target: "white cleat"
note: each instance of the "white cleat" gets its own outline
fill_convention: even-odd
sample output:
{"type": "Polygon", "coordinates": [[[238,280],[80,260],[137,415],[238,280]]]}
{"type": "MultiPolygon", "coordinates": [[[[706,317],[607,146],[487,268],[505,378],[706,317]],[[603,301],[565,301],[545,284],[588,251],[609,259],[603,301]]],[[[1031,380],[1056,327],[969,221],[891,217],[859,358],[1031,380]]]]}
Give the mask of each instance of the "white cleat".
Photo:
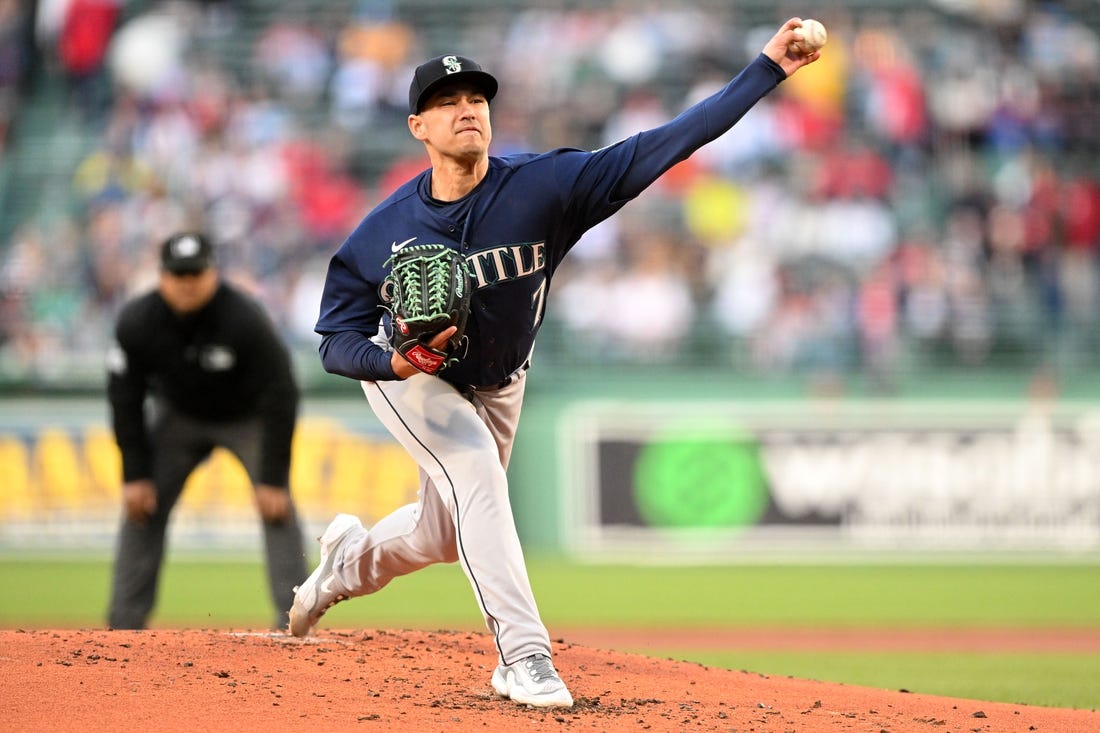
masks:
{"type": "Polygon", "coordinates": [[[573,707],[573,698],[554,667],[550,658],[543,654],[534,654],[509,665],[498,665],[492,676],[492,685],[497,694],[518,703],[543,708],[557,707],[568,708],[573,707]]]}
{"type": "Polygon", "coordinates": [[[358,517],[346,514],[338,514],[328,526],[320,538],[320,564],[303,583],[295,588],[295,597],[289,613],[289,632],[296,637],[305,637],[317,622],[333,605],[350,597],[345,589],[336,584],[333,568],[339,547],[349,538],[365,531],[358,517]]]}

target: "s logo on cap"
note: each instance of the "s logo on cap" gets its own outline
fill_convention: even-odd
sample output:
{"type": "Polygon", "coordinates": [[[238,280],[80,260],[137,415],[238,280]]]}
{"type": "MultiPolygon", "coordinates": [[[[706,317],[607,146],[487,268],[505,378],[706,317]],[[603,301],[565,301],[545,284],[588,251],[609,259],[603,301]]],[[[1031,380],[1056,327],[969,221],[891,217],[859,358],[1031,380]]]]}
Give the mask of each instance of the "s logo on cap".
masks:
{"type": "Polygon", "coordinates": [[[477,62],[459,54],[447,54],[434,57],[416,67],[409,89],[409,114],[420,114],[424,104],[442,85],[460,79],[468,82],[483,93],[490,102],[498,90],[497,80],[490,74],[484,71],[477,62]]]}

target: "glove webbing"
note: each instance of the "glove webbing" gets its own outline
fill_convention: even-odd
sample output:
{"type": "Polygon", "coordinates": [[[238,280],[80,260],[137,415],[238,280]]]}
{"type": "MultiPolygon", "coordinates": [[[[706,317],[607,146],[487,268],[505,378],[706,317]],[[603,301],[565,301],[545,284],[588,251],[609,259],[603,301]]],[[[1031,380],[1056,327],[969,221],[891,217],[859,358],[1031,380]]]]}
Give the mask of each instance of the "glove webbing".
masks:
{"type": "Polygon", "coordinates": [[[393,274],[400,281],[404,298],[403,306],[405,312],[402,316],[406,322],[431,321],[444,313],[450,282],[450,268],[442,261],[452,256],[445,250],[432,255],[422,254],[414,258],[407,256],[416,254],[418,250],[434,251],[436,247],[413,247],[402,251],[408,258],[394,265],[393,274]],[[421,292],[421,282],[427,278],[427,291],[421,292]],[[422,274],[428,275],[423,279],[422,274]]]}

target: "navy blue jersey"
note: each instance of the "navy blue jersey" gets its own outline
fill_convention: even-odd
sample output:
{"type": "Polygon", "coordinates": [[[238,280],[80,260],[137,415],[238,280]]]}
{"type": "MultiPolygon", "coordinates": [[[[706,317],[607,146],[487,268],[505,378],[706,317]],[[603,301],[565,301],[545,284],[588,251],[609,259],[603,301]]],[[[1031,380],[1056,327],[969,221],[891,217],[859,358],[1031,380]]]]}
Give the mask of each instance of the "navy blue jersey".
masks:
{"type": "Polygon", "coordinates": [[[525,363],[531,352],[545,312],[550,283],[559,262],[584,233],[640,194],[664,172],[731,128],[753,105],[786,77],[781,68],[762,54],[721,91],[695,105],[670,122],[594,152],[563,148],[540,154],[521,154],[490,158],[487,175],[472,192],[457,201],[441,202],[430,197],[430,169],[404,185],[366,216],[330,260],[316,331],[323,336],[320,351],[325,370],[359,380],[394,380],[389,354],[370,339],[387,323],[379,288],[389,269],[384,264],[396,249],[409,244],[443,244],[464,253],[475,277],[475,286],[467,328],[468,348],[439,377],[458,386],[494,386],[525,363]]]}

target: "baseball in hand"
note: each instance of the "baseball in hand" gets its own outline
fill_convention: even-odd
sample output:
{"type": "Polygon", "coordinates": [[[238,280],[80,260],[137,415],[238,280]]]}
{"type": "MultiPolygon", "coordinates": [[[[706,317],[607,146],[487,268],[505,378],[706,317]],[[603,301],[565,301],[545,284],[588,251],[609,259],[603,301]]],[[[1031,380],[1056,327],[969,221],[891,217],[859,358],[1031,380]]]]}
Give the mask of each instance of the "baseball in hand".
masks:
{"type": "Polygon", "coordinates": [[[817,20],[811,19],[802,20],[801,28],[795,29],[796,45],[799,51],[808,55],[820,50],[827,43],[827,33],[823,24],[817,20]]]}

